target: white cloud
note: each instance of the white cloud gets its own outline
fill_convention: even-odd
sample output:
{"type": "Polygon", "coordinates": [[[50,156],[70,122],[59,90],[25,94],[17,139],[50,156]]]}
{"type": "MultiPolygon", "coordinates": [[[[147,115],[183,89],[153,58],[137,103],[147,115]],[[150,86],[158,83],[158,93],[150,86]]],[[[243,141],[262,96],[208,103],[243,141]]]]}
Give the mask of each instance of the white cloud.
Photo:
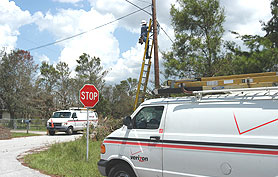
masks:
{"type": "Polygon", "coordinates": [[[268,21],[271,17],[270,8],[270,0],[237,0],[231,1],[221,0],[221,4],[224,6],[226,15],[226,22],[224,23],[225,31],[226,29],[225,39],[232,40],[233,40],[235,36],[231,35],[229,31],[235,31],[242,35],[249,34],[253,35],[258,34],[258,35],[262,35],[266,34],[261,30],[261,25],[260,21],[264,21],[264,22],[268,21]]]}
{"type": "Polygon", "coordinates": [[[39,57],[40,62],[45,62],[50,63],[50,59],[45,55],[44,54],[40,56],[39,57]]]}
{"type": "Polygon", "coordinates": [[[22,11],[15,3],[15,2],[7,0],[1,0],[0,3],[0,40],[0,47],[6,47],[10,49],[14,48],[16,44],[17,38],[17,37],[20,33],[19,32],[19,28],[24,25],[32,22],[32,18],[30,13],[27,11],[22,11]]]}
{"type": "Polygon", "coordinates": [[[111,69],[112,69],[108,74],[106,78],[106,79],[108,82],[109,83],[118,83],[119,81],[127,79],[129,77],[138,79],[140,72],[142,62],[144,47],[143,45],[138,44],[134,47],[130,47],[132,48],[130,50],[125,52],[122,54],[122,58],[119,58],[116,63],[115,63],[111,69]]]}
{"type": "MultiPolygon", "coordinates": [[[[138,44],[132,47],[120,56],[118,40],[115,37],[113,33],[116,28],[120,26],[125,28],[130,31],[137,31],[139,37],[141,18],[135,15],[130,17],[132,22],[136,22],[136,26],[129,25],[127,27],[128,21],[122,20],[115,24],[106,26],[105,27],[88,33],[59,44],[57,44],[65,48],[61,51],[60,60],[69,64],[70,68],[73,69],[76,65],[76,59],[83,53],[87,53],[93,56],[100,57],[105,69],[110,71],[107,76],[106,79],[108,83],[115,83],[130,77],[138,79],[141,67],[142,59],[144,50],[144,46],[138,44]]],[[[83,10],[60,10],[56,15],[49,12],[45,15],[41,14],[37,14],[39,17],[36,22],[40,30],[48,30],[59,39],[67,37],[93,28],[115,19],[116,14],[109,14],[103,11],[102,14],[92,8],[91,10],[87,12],[83,10]]],[[[159,42],[161,44],[160,49],[163,50],[170,47],[171,43],[166,35],[161,31],[159,42]]],[[[115,12],[119,13],[124,6],[121,1],[117,1],[118,3],[108,3],[107,8],[110,9],[118,9],[115,12]],[[114,6],[110,5],[114,4],[114,6]]],[[[166,31],[173,36],[173,30],[163,23],[161,24],[166,31]]],[[[99,2],[98,6],[105,5],[99,2]]],[[[126,14],[125,9],[122,14],[126,14]]],[[[128,7],[130,5],[125,3],[128,7]]]]}
{"type": "MultiPolygon", "coordinates": [[[[113,14],[115,18],[123,17],[124,16],[128,14],[137,10],[138,10],[138,8],[134,6],[123,0],[113,0],[113,3],[111,3],[111,0],[88,0],[90,1],[92,6],[102,13],[109,13],[113,14]]],[[[142,11],[141,11],[132,15],[121,20],[121,27],[123,27],[133,33],[139,33],[140,31],[140,23],[142,19],[148,20],[150,17],[149,15],[142,11]]],[[[149,4],[143,3],[139,1],[135,3],[141,7],[145,7],[149,5],[151,4],[149,4]]],[[[144,10],[151,12],[151,7],[148,8],[144,10]]]]}
{"type": "Polygon", "coordinates": [[[72,69],[77,65],[76,61],[81,54],[87,53],[91,56],[101,57],[101,61],[105,68],[112,67],[112,64],[116,62],[119,57],[120,53],[119,46],[117,39],[112,35],[118,24],[116,23],[111,24],[99,29],[91,30],[103,24],[114,20],[114,17],[110,14],[101,14],[92,8],[90,11],[78,10],[73,10],[69,9],[67,10],[59,10],[58,14],[53,14],[49,12],[45,15],[40,15],[36,22],[40,30],[48,30],[59,39],[65,38],[77,34],[87,31],[87,33],[71,39],[61,43],[57,44],[63,47],[59,60],[68,63],[70,68],[72,69]]]}
{"type": "Polygon", "coordinates": [[[0,47],[2,50],[2,47],[6,48],[7,50],[8,51],[14,48],[15,44],[16,44],[17,38],[16,34],[13,35],[13,32],[12,32],[10,27],[7,25],[0,25],[0,47]]]}
{"type": "MultiPolygon", "coordinates": [[[[95,7],[98,11],[103,12],[107,12],[111,13],[117,18],[124,16],[134,11],[139,10],[139,8],[138,8],[124,0],[113,0],[113,3],[111,3],[111,0],[87,0],[91,2],[91,5],[95,7]]],[[[143,19],[148,21],[152,17],[144,11],[141,11],[137,13],[126,18],[121,20],[121,26],[124,27],[131,32],[135,33],[139,33],[140,31],[140,23],[143,19]]],[[[162,1],[157,1],[157,19],[160,23],[165,24],[170,27],[170,13],[169,13],[171,5],[172,4],[176,2],[176,0],[164,0],[162,1]]],[[[146,0],[144,1],[135,1],[137,2],[131,1],[131,2],[142,8],[151,5],[152,1],[150,0],[146,0]]],[[[152,14],[151,7],[149,7],[144,10],[152,14]]]]}
{"type": "Polygon", "coordinates": [[[82,1],[84,0],[53,0],[54,2],[67,3],[71,3],[74,4],[82,1]]]}

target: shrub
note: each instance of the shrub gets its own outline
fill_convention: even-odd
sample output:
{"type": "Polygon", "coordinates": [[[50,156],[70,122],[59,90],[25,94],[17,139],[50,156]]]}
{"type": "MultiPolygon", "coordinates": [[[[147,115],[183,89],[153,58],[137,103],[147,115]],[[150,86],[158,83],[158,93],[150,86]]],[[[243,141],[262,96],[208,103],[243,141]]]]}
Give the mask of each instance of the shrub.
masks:
{"type": "Polygon", "coordinates": [[[122,119],[116,119],[105,117],[107,118],[101,119],[99,119],[98,125],[96,129],[95,130],[95,139],[98,141],[102,140],[108,135],[112,132],[121,127],[122,127],[122,119]]]}
{"type": "Polygon", "coordinates": [[[10,139],[11,138],[11,134],[10,129],[0,126],[0,140],[5,139],[10,139]]]}

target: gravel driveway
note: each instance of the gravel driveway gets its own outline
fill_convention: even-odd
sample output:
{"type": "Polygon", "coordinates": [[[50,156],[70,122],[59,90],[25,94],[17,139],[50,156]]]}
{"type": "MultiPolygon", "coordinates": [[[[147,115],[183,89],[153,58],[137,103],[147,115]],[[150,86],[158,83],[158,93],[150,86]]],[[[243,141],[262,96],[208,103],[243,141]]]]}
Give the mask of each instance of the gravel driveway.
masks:
{"type": "Polygon", "coordinates": [[[44,135],[40,136],[27,137],[19,138],[15,138],[8,140],[0,140],[0,176],[3,177],[41,177],[46,176],[48,175],[44,175],[37,171],[24,166],[17,160],[17,157],[27,151],[38,148],[47,146],[54,143],[70,141],[74,140],[79,137],[83,135],[79,134],[80,135],[74,135],[58,134],[59,135],[51,136],[44,135]]]}

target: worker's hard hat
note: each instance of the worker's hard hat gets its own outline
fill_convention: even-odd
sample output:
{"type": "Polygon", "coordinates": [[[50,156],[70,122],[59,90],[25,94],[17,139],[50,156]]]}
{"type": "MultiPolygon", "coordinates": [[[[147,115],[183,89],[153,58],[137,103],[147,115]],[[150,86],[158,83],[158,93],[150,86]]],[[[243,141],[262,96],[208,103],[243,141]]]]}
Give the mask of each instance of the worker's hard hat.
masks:
{"type": "Polygon", "coordinates": [[[145,20],[142,20],[141,23],[141,25],[146,25],[147,24],[145,20]]]}

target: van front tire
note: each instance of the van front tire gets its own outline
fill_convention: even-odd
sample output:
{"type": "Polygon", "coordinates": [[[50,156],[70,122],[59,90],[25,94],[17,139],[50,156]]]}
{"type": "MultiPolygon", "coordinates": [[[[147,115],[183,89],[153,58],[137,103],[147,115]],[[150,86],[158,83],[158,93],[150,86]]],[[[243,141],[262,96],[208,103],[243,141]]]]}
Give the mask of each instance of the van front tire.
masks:
{"type": "Polygon", "coordinates": [[[72,135],[73,133],[73,128],[72,127],[68,127],[67,131],[65,132],[69,135],[72,135]]]}
{"type": "Polygon", "coordinates": [[[55,131],[51,130],[49,130],[49,135],[53,136],[54,134],[55,136],[55,131]]]}
{"type": "Polygon", "coordinates": [[[108,177],[136,177],[136,176],[131,168],[126,165],[122,164],[117,164],[119,165],[115,165],[114,168],[113,166],[109,172],[108,177]]]}

